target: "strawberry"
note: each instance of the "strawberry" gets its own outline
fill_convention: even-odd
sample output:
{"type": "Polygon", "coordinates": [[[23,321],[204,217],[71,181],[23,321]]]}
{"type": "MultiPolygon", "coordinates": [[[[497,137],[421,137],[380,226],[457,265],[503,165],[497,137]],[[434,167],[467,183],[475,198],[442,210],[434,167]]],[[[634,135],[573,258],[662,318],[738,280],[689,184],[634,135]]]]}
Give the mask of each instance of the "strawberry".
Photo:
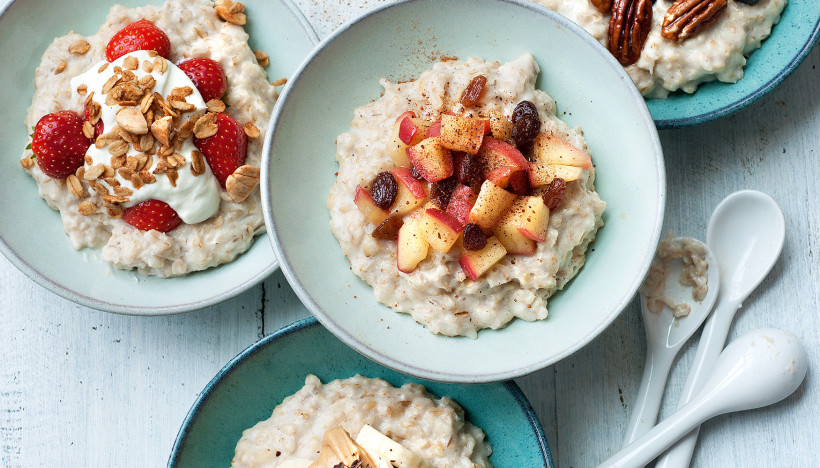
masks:
{"type": "Polygon", "coordinates": [[[47,175],[53,178],[64,178],[75,172],[77,168],[84,164],[84,157],[90,144],[89,139],[85,137],[82,130],[83,120],[76,112],[64,110],[42,116],[36,125],[32,137],[31,149],[36,156],[39,167],[47,175]]]}
{"type": "Polygon", "coordinates": [[[154,199],[149,199],[125,210],[122,219],[136,228],[144,231],[155,230],[162,232],[167,232],[178,226],[181,222],[181,220],[176,212],[166,203],[162,201],[154,199]]]}
{"type": "Polygon", "coordinates": [[[148,20],[143,19],[128,25],[116,33],[109,42],[106,47],[106,60],[112,62],[118,58],[128,53],[139,50],[155,50],[161,57],[168,58],[170,51],[170,42],[167,35],[148,20]]]}
{"type": "Polygon", "coordinates": [[[209,58],[192,58],[177,65],[192,81],[200,93],[204,101],[207,102],[213,99],[221,99],[226,90],[226,79],[224,71],[219,63],[209,58]]]}
{"type": "MultiPolygon", "coordinates": [[[[100,118],[94,126],[94,136],[91,141],[95,141],[98,136],[104,134],[104,121],[100,118]]],[[[88,107],[86,107],[84,112],[85,120],[90,120],[90,112],[88,107]]]]}
{"type": "Polygon", "coordinates": [[[226,180],[236,169],[244,164],[247,150],[247,138],[241,125],[229,115],[224,113],[220,113],[215,115],[218,128],[217,133],[212,136],[202,139],[194,138],[194,145],[202,152],[215,176],[224,189],[226,180]]]}

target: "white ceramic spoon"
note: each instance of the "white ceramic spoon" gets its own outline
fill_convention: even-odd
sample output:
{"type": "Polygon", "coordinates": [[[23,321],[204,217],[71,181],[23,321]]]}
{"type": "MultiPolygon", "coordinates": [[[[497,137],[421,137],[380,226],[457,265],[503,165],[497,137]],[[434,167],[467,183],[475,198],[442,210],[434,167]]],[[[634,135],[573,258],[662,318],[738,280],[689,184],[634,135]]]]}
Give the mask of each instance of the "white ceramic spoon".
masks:
{"type": "MultiPolygon", "coordinates": [[[[767,275],[780,255],[785,237],[785,226],[783,214],[774,200],[759,191],[745,190],[730,194],[714,210],[707,229],[707,244],[720,265],[721,287],[716,308],[704,327],[699,345],[679,402],[679,408],[688,402],[703,385],[726,341],[733,319],[743,302],[767,275]]],[[[698,433],[697,428],[658,460],[655,468],[683,468],[689,466],[698,433]]]]}
{"type": "Polygon", "coordinates": [[[805,351],[798,338],[790,333],[773,329],[758,329],[745,334],[730,343],[719,357],[710,376],[700,391],[692,400],[670,417],[653,428],[643,436],[601,464],[599,468],[625,467],[630,468],[644,466],[680,438],[705,421],[719,414],[763,407],[780,401],[796,390],[806,375],[807,363],[805,351]]]}
{"type": "Polygon", "coordinates": [[[682,286],[677,280],[683,267],[682,260],[675,260],[670,263],[667,272],[666,295],[677,304],[686,303],[692,307],[688,316],[676,319],[667,306],[658,314],[652,312],[648,309],[646,297],[640,293],[641,310],[643,322],[647,338],[647,355],[642,378],[630,420],[627,427],[624,445],[627,445],[648,431],[656,423],[665,385],[674,359],[684,344],[700,327],[709,314],[716,300],[720,284],[720,277],[717,262],[707,247],[699,241],[694,241],[703,246],[706,251],[708,291],[703,300],[699,302],[692,299],[692,287],[682,286]]]}

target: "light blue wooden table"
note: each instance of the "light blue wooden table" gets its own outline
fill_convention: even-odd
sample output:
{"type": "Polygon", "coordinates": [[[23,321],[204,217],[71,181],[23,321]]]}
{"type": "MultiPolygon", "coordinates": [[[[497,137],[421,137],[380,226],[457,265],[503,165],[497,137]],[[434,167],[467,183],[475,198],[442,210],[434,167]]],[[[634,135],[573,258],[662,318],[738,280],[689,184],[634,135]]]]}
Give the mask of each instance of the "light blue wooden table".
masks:
{"type": "MultiPolygon", "coordinates": [[[[308,315],[279,272],[241,296],[219,305],[184,315],[146,318],[115,315],[78,306],[39,287],[0,256],[0,467],[164,467],[180,424],[201,389],[226,362],[251,343],[283,325],[308,315]]],[[[787,237],[782,257],[761,287],[746,302],[732,329],[732,337],[756,327],[779,327],[800,336],[809,354],[810,369],[807,379],[792,397],[772,407],[718,418],[704,425],[693,466],[724,466],[808,467],[820,465],[820,384],[813,375],[820,358],[820,110],[820,49],[815,48],[808,59],[777,89],[757,103],[728,118],[687,129],[661,132],[668,174],[668,199],[665,230],[703,239],[710,212],[724,196],[738,189],[756,189],[768,193],[779,203],[786,217],[787,237]]],[[[646,345],[636,300],[597,340],[563,362],[517,381],[538,412],[559,468],[591,467],[619,449],[642,369],[646,345]]],[[[296,0],[321,37],[382,0],[296,0]]],[[[695,349],[689,345],[674,366],[661,416],[673,410],[695,349]]]]}

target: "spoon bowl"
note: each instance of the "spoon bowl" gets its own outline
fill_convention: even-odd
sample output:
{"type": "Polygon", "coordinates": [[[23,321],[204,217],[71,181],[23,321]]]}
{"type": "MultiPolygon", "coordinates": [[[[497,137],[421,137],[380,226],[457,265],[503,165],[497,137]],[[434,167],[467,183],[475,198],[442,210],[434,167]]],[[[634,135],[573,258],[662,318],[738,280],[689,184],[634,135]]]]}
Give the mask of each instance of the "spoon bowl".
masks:
{"type": "MultiPolygon", "coordinates": [[[[708,316],[717,298],[720,287],[720,277],[717,262],[706,245],[695,239],[688,240],[706,251],[707,273],[707,293],[701,302],[694,300],[691,286],[682,285],[678,280],[683,269],[683,260],[673,259],[666,266],[665,295],[676,304],[685,303],[690,305],[691,309],[687,316],[676,318],[667,305],[658,313],[650,312],[645,294],[640,294],[641,310],[643,322],[647,338],[647,354],[644,371],[634,407],[627,427],[624,445],[628,444],[646,432],[655,424],[662,400],[664,388],[674,359],[684,344],[700,327],[708,316]]],[[[672,243],[680,242],[684,238],[674,238],[672,243]]]]}

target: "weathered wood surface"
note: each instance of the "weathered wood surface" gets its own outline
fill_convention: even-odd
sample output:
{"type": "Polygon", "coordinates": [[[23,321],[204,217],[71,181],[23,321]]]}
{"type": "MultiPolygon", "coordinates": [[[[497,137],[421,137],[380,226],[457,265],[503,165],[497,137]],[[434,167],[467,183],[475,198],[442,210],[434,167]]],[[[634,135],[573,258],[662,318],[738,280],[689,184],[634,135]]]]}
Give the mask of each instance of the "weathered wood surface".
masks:
{"type": "MultiPolygon", "coordinates": [[[[76,305],[41,288],[0,257],[0,447],[0,467],[16,468],[44,466],[157,467],[165,464],[179,426],[199,391],[227,361],[260,337],[307,314],[279,271],[259,286],[226,303],[184,315],[145,318],[114,315],[76,305]]],[[[702,238],[712,209],[731,191],[750,188],[769,193],[784,210],[788,236],[782,257],[760,289],[747,300],[733,327],[733,336],[756,327],[777,327],[796,333],[807,347],[811,369],[820,357],[820,321],[817,316],[820,293],[820,114],[819,49],[815,49],[799,69],[772,93],[734,116],[688,129],[661,132],[668,173],[668,200],[665,231],[702,238]]],[[[558,467],[591,467],[619,448],[640,378],[645,351],[644,336],[636,300],[596,341],[559,364],[518,380],[541,418],[558,467]]],[[[790,399],[769,408],[721,417],[704,425],[693,466],[817,466],[820,455],[820,386],[810,370],[807,380],[790,399]]],[[[321,37],[369,8],[386,2],[375,0],[330,1],[296,0],[321,37]]],[[[663,418],[673,411],[696,347],[690,343],[674,366],[662,412],[663,418]]]]}

